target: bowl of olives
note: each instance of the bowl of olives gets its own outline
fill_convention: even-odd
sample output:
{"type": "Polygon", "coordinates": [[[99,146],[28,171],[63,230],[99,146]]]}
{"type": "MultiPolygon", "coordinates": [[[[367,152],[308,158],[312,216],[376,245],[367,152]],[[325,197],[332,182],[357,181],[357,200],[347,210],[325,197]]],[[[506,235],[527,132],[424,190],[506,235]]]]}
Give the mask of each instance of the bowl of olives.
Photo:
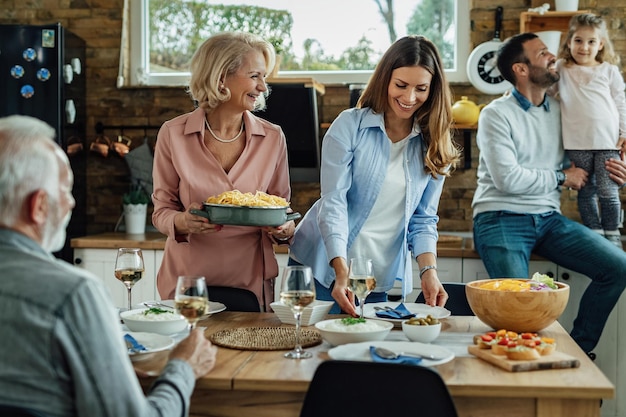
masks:
{"type": "Polygon", "coordinates": [[[409,340],[416,342],[429,343],[435,340],[439,336],[441,329],[441,323],[438,319],[429,315],[425,317],[414,317],[410,319],[402,321],[402,330],[409,340]]]}

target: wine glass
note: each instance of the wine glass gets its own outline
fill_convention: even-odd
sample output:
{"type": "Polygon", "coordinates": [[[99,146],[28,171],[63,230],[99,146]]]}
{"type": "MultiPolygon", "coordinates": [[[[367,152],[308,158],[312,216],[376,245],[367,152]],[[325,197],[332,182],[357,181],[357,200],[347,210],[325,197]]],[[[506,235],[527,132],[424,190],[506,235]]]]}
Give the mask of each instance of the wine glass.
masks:
{"type": "Polygon", "coordinates": [[[367,258],[350,258],[349,275],[349,288],[357,298],[360,308],[360,317],[363,318],[364,312],[364,304],[366,298],[376,286],[376,280],[374,276],[372,260],[367,258]]]}
{"type": "Polygon", "coordinates": [[[138,248],[118,248],[114,272],[116,279],[120,280],[126,287],[128,295],[128,310],[132,310],[131,291],[135,283],[142,278],[144,271],[144,263],[142,250],[138,248]]]}
{"type": "Polygon", "coordinates": [[[189,325],[189,330],[195,328],[197,322],[204,314],[208,312],[209,302],[208,290],[204,276],[179,276],[177,282],[175,293],[175,307],[178,313],[185,317],[189,325]]]}
{"type": "Polygon", "coordinates": [[[281,284],[280,297],[282,303],[291,308],[296,322],[295,337],[295,349],[287,353],[284,356],[291,359],[300,359],[311,358],[312,354],[303,350],[300,343],[301,323],[301,317],[303,309],[314,301],[315,297],[315,286],[311,268],[307,266],[296,265],[285,267],[281,284]]]}

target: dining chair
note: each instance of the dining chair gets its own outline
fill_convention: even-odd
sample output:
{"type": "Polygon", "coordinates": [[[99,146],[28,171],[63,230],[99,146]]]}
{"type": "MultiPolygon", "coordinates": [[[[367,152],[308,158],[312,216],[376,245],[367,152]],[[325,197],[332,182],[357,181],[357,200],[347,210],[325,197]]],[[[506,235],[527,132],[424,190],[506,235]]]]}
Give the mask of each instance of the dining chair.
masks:
{"type": "Polygon", "coordinates": [[[328,360],[319,365],[307,391],[299,417],[374,417],[387,416],[458,417],[457,412],[451,396],[441,376],[433,369],[421,366],[355,361],[328,360]]]}
{"type": "MultiPolygon", "coordinates": [[[[468,303],[465,288],[465,283],[453,282],[441,282],[444,288],[448,294],[449,298],[445,306],[451,313],[453,315],[475,315],[468,303]]],[[[425,303],[423,292],[420,292],[415,302],[418,303],[425,303]]]]}
{"type": "Polygon", "coordinates": [[[30,409],[16,406],[0,405],[0,416],[13,417],[48,417],[48,414],[30,409]]]}
{"type": "Polygon", "coordinates": [[[256,312],[260,312],[261,310],[258,300],[255,294],[248,290],[240,288],[220,286],[208,286],[209,300],[219,302],[225,305],[228,311],[256,312]]]}

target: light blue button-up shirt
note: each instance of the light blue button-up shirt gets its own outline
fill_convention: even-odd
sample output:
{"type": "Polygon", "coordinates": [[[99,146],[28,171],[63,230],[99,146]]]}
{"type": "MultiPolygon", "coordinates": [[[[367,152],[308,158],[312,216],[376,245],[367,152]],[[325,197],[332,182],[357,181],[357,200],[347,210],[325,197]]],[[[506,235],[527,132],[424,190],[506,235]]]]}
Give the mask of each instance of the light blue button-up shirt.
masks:
{"type": "MultiPolygon", "coordinates": [[[[312,268],[315,278],[326,287],[330,287],[336,276],[329,262],[336,257],[347,258],[348,251],[369,215],[378,196],[387,171],[391,143],[385,131],[383,115],[374,113],[367,109],[349,109],[341,113],[328,130],[322,146],[321,183],[321,197],[310,209],[299,224],[290,249],[291,257],[312,268]]],[[[397,256],[393,261],[389,270],[377,275],[377,290],[389,291],[397,278],[403,281],[403,294],[408,293],[412,288],[411,251],[414,259],[421,253],[431,252],[436,254],[438,206],[445,178],[440,175],[435,179],[424,170],[424,155],[427,148],[422,135],[417,128],[410,138],[404,156],[406,188],[406,198],[403,212],[397,214],[404,217],[403,239],[398,241],[396,250],[397,256]]],[[[380,242],[381,246],[394,242],[380,242]]]]}

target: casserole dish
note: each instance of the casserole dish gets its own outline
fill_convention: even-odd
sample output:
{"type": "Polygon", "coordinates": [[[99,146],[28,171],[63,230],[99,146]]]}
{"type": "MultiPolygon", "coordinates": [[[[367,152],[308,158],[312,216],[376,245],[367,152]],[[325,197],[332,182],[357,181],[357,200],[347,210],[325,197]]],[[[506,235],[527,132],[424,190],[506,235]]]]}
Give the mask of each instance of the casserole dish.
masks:
{"type": "Polygon", "coordinates": [[[193,214],[208,218],[213,224],[262,227],[265,226],[276,227],[281,225],[288,221],[298,219],[302,216],[299,212],[287,213],[288,207],[268,207],[258,206],[252,207],[223,204],[203,203],[203,210],[199,210],[193,209],[189,211],[193,214]]]}

